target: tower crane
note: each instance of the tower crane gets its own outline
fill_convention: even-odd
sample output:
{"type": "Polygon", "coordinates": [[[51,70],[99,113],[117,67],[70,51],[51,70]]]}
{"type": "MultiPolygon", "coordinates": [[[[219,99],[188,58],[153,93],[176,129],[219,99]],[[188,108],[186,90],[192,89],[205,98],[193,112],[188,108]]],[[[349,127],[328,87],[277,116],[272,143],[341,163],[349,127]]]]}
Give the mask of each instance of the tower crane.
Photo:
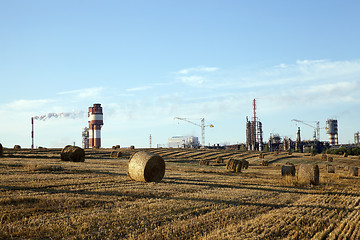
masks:
{"type": "Polygon", "coordinates": [[[202,141],[202,146],[205,146],[205,127],[209,127],[211,128],[215,126],[211,124],[208,125],[205,125],[205,119],[203,118],[199,119],[201,120],[201,124],[196,123],[191,121],[186,118],[176,117],[173,118],[175,119],[185,121],[199,127],[201,127],[202,141]]]}
{"type": "Polygon", "coordinates": [[[316,127],[312,125],[307,123],[304,121],[299,120],[295,119],[290,120],[292,121],[299,122],[299,123],[303,123],[303,124],[313,128],[314,130],[314,134],[313,136],[315,140],[320,141],[320,125],[319,121],[315,121],[316,125],[316,127]]]}

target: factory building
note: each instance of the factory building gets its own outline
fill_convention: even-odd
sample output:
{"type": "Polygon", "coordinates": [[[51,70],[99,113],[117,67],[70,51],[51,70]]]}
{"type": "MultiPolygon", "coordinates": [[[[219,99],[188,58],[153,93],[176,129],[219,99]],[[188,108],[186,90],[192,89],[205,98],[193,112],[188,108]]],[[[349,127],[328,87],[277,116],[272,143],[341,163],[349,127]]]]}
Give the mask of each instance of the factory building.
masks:
{"type": "Polygon", "coordinates": [[[173,137],[168,139],[168,147],[171,148],[198,148],[200,147],[200,143],[199,142],[198,137],[190,136],[175,136],[173,137]]]}
{"type": "Polygon", "coordinates": [[[90,148],[95,147],[101,147],[101,128],[103,124],[103,114],[101,104],[93,104],[93,106],[89,108],[88,114],[89,130],[89,146],[90,148]]]}

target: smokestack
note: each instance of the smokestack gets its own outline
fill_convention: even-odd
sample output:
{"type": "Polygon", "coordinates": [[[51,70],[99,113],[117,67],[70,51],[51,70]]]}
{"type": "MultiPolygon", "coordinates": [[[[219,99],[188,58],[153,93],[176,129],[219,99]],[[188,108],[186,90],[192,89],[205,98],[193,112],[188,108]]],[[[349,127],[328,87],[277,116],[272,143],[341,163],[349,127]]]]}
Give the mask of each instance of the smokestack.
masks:
{"type": "Polygon", "coordinates": [[[93,104],[93,106],[89,108],[88,116],[89,118],[88,123],[89,121],[89,146],[90,148],[95,147],[101,147],[101,128],[103,124],[103,114],[101,104],[93,104]]]}
{"type": "Polygon", "coordinates": [[[34,119],[35,118],[31,117],[31,124],[32,128],[31,133],[31,149],[34,149],[34,119]]]}
{"type": "Polygon", "coordinates": [[[326,121],[326,125],[327,133],[329,137],[329,144],[332,145],[338,145],[338,124],[337,120],[333,119],[329,119],[326,121]]]}

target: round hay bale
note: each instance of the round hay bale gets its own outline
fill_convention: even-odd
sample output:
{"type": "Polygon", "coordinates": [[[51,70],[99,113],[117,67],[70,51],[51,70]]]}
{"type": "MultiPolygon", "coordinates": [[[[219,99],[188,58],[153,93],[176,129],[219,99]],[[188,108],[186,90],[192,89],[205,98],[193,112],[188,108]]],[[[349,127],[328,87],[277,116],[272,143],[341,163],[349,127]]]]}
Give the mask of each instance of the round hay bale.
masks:
{"type": "Polygon", "coordinates": [[[319,183],[319,169],[318,165],[314,164],[300,164],[298,170],[298,181],[301,183],[307,184],[318,185],[319,183]]]}
{"type": "Polygon", "coordinates": [[[329,162],[333,162],[333,157],[331,156],[327,156],[327,161],[329,162]]]}
{"type": "Polygon", "coordinates": [[[325,154],[322,154],[321,160],[324,161],[328,161],[328,157],[330,157],[325,154]]]}
{"type": "Polygon", "coordinates": [[[160,182],[164,176],[165,172],[165,162],[161,156],[143,151],[139,151],[132,156],[129,161],[128,166],[128,176],[132,179],[137,181],[148,182],[160,182]]]}
{"type": "Polygon", "coordinates": [[[233,159],[229,159],[226,166],[226,169],[234,172],[241,172],[242,165],[242,161],[240,160],[233,159]]]}
{"type": "Polygon", "coordinates": [[[224,163],[224,159],[220,156],[219,155],[216,159],[216,163],[224,163]]]}
{"type": "Polygon", "coordinates": [[[202,159],[199,161],[199,165],[209,165],[210,161],[205,159],[202,159]]]}
{"type": "Polygon", "coordinates": [[[244,169],[248,169],[249,163],[247,160],[243,159],[241,159],[242,163],[242,168],[244,169]]]}
{"type": "Polygon", "coordinates": [[[116,146],[112,146],[112,149],[115,150],[116,148],[116,146]]]}
{"type": "Polygon", "coordinates": [[[269,165],[268,161],[264,160],[263,160],[261,164],[261,166],[268,166],[269,165]]]}
{"type": "Polygon", "coordinates": [[[131,144],[130,149],[135,149],[135,147],[136,146],[132,145],[131,144]]]}
{"type": "Polygon", "coordinates": [[[14,149],[16,150],[20,150],[21,148],[21,146],[19,145],[14,145],[14,149]]]}
{"type": "Polygon", "coordinates": [[[0,144],[0,157],[4,156],[3,155],[3,147],[1,143],[0,144]]]}
{"type": "Polygon", "coordinates": [[[122,153],[118,151],[112,151],[110,155],[111,158],[118,158],[122,157],[122,153]]]}
{"type": "Polygon", "coordinates": [[[327,165],[327,172],[330,173],[335,173],[335,166],[331,165],[327,165]]]}
{"type": "Polygon", "coordinates": [[[358,176],[358,167],[349,167],[349,172],[350,176],[358,176]]]}
{"type": "Polygon", "coordinates": [[[281,169],[281,175],[283,176],[287,176],[287,175],[291,176],[295,176],[296,170],[295,171],[295,166],[293,165],[283,165],[281,169]]]}
{"type": "Polygon", "coordinates": [[[120,149],[120,145],[116,145],[115,147],[116,149],[120,149]]]}
{"type": "Polygon", "coordinates": [[[75,146],[68,145],[64,147],[61,152],[61,160],[64,161],[80,162],[84,162],[85,160],[85,152],[82,148],[75,146]]]}

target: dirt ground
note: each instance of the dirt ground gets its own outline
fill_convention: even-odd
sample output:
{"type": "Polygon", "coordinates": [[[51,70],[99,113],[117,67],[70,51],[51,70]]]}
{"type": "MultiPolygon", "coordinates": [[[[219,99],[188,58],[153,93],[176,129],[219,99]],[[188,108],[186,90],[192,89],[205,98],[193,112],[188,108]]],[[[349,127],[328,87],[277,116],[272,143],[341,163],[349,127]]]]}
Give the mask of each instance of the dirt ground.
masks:
{"type": "Polygon", "coordinates": [[[158,154],[164,158],[166,163],[166,171],[163,180],[158,183],[134,182],[127,177],[127,163],[132,153],[139,150],[121,149],[123,156],[119,158],[110,158],[111,149],[86,150],[86,161],[81,163],[60,161],[60,149],[23,149],[19,150],[5,149],[4,154],[0,161],[0,239],[37,239],[42,238],[65,239],[360,239],[360,177],[350,176],[347,170],[348,165],[360,167],[360,157],[333,156],[334,161],[330,163],[322,160],[321,155],[313,156],[297,153],[291,155],[267,153],[261,160],[258,153],[220,150],[159,149],[141,149],[158,154]],[[296,177],[281,177],[281,166],[288,162],[295,164],[296,169],[300,163],[318,164],[320,171],[320,184],[315,186],[299,183],[296,177]],[[237,173],[227,171],[224,164],[217,164],[215,159],[220,156],[226,161],[231,158],[246,159],[250,164],[249,168],[237,173]],[[327,173],[328,164],[335,166],[335,173],[327,173]],[[210,160],[210,165],[198,165],[201,159],[210,160]],[[269,162],[269,166],[260,166],[263,159],[269,162]]]}

